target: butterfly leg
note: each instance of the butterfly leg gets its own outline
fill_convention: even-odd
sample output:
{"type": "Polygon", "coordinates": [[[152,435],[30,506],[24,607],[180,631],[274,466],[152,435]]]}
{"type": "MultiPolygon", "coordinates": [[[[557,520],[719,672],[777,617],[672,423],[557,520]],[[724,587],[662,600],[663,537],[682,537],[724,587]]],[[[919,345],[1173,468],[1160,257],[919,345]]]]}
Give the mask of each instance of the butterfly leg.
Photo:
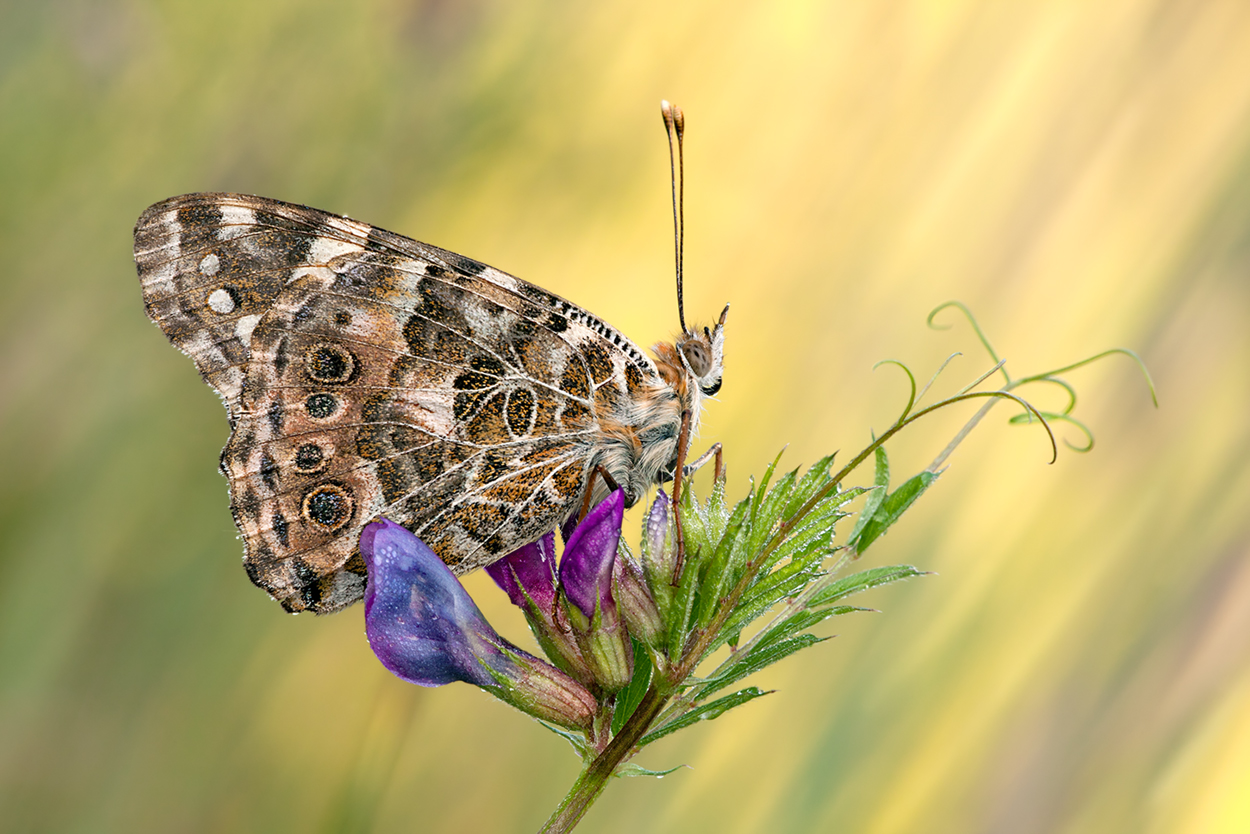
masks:
{"type": "Polygon", "coordinates": [[[596,477],[602,477],[610,493],[619,489],[619,485],[607,470],[601,465],[597,465],[591,473],[587,481],[578,517],[579,521],[585,517],[589,510],[596,483],[596,477]]]}
{"type": "Polygon", "coordinates": [[[719,482],[724,476],[722,443],[716,442],[694,461],[683,466],[683,475],[689,477],[704,466],[714,458],[715,464],[714,468],[715,478],[719,482]]]}
{"type": "Polygon", "coordinates": [[[684,534],[679,513],[683,475],[686,469],[685,462],[690,438],[691,414],[690,410],[683,410],[678,441],[677,458],[673,471],[673,483],[672,510],[673,514],[676,552],[672,580],[672,584],[675,588],[679,583],[684,562],[684,534]]]}

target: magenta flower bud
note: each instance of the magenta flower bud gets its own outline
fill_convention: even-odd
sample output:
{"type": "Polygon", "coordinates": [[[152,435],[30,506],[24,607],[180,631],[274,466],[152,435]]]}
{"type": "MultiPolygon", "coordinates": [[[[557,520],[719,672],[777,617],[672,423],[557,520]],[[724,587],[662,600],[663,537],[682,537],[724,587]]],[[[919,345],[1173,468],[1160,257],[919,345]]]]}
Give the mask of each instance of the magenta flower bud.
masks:
{"type": "Polygon", "coordinates": [[[559,566],[560,586],[568,602],[567,611],[582,654],[599,685],[611,692],[624,687],[632,677],[632,646],[612,592],[612,572],[619,545],[624,507],[624,491],[616,490],[589,512],[569,537],[559,566]]]}
{"type": "Polygon", "coordinates": [[[544,610],[554,607],[556,598],[556,576],[554,542],[554,533],[549,533],[538,541],[528,544],[486,567],[486,571],[492,578],[508,595],[513,604],[523,609],[533,608],[544,610]]]}
{"type": "Polygon", "coordinates": [[[584,682],[590,682],[593,678],[578,646],[563,606],[557,604],[557,587],[553,533],[549,533],[537,542],[528,544],[498,561],[486,567],[486,571],[507,594],[512,602],[524,612],[531,629],[543,650],[552,661],[565,671],[584,682]]]}
{"type": "Polygon", "coordinates": [[[364,527],[359,541],[368,575],[365,597],[366,633],[371,647],[385,667],[402,679],[423,686],[439,686],[456,680],[474,684],[537,718],[580,730],[591,727],[597,702],[587,689],[563,672],[509,644],[493,630],[462,586],[438,556],[408,530],[383,518],[364,527]]]}
{"type": "Polygon", "coordinates": [[[614,609],[611,578],[614,559],[618,549],[624,509],[624,492],[618,489],[590,511],[572,532],[567,542],[559,570],[560,582],[567,597],[588,619],[593,618],[597,608],[614,609]]]}

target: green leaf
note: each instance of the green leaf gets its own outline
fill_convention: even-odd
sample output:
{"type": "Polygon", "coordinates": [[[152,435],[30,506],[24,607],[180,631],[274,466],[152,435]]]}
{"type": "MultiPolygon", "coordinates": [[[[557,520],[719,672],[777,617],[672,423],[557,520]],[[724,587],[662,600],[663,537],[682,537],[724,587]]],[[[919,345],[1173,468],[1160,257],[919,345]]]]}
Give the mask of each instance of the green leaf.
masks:
{"type": "Polygon", "coordinates": [[[749,687],[693,709],[670,722],[643,736],[639,743],[640,748],[663,737],[700,721],[715,719],[729,710],[761,696],[771,694],[771,691],[765,691],[755,687],[749,687]]]}
{"type": "Polygon", "coordinates": [[[886,497],[871,519],[849,543],[861,555],[870,544],[886,532],[902,515],[911,505],[938,477],[937,473],[922,471],[908,480],[893,493],[886,497]]]}
{"type": "Polygon", "coordinates": [[[781,477],[761,503],[753,522],[753,537],[750,548],[754,552],[758,552],[776,525],[782,521],[782,511],[792,491],[798,470],[792,470],[781,477]]]}
{"type": "MultiPolygon", "coordinates": [[[[795,560],[770,574],[751,588],[742,598],[727,621],[722,633],[727,634],[742,630],[746,625],[783,600],[801,592],[806,585],[818,576],[816,565],[808,564],[795,560]]],[[[723,642],[717,638],[709,647],[709,651],[723,642]]]]}
{"type": "Polygon", "coordinates": [[[781,458],[785,451],[784,447],[766,469],[758,487],[753,490],[751,510],[751,516],[752,520],[758,517],[760,506],[766,494],[774,472],[781,458]]]}
{"type": "Polygon", "coordinates": [[[643,698],[649,686],[652,673],[652,660],[646,648],[640,641],[633,640],[634,673],[628,685],[617,694],[611,725],[612,734],[618,733],[643,698]]]}
{"type": "Polygon", "coordinates": [[[831,638],[820,638],[810,634],[802,634],[791,638],[777,641],[766,646],[757,646],[745,654],[741,653],[732,657],[713,675],[700,683],[697,690],[699,699],[710,694],[767,667],[792,654],[831,638]]]}
{"type": "Polygon", "coordinates": [[[829,469],[836,455],[836,453],[825,456],[808,468],[793,490],[783,514],[783,518],[790,518],[809,500],[822,488],[826,486],[831,479],[829,469]]]}
{"type": "Polygon", "coordinates": [[[617,768],[613,776],[622,778],[627,777],[650,777],[661,778],[683,768],[687,768],[687,765],[678,765],[663,771],[655,771],[647,769],[633,763],[625,763],[617,768]]]}
{"type": "Polygon", "coordinates": [[[553,725],[539,719],[536,719],[538,723],[552,732],[568,741],[578,753],[581,758],[585,761],[590,761],[594,756],[594,752],[587,743],[584,737],[571,731],[553,725]]]}
{"type": "Polygon", "coordinates": [[[928,574],[910,565],[898,565],[873,568],[839,578],[814,594],[809,602],[809,608],[815,608],[833,603],[846,597],[872,588],[928,574]]]}
{"type": "MultiPolygon", "coordinates": [[[[833,533],[836,523],[848,514],[839,508],[866,492],[863,488],[856,487],[850,490],[836,492],[827,496],[798,521],[797,526],[787,530],[783,538],[774,544],[766,559],[761,566],[761,573],[765,573],[775,565],[787,559],[810,557],[818,548],[822,559],[834,550],[833,533]]],[[[761,541],[759,547],[765,547],[767,542],[761,541]]]]}
{"type": "Polygon", "coordinates": [[[718,538],[720,533],[724,530],[730,515],[725,501],[725,480],[719,480],[714,482],[705,506],[705,511],[709,530],[713,538],[718,538]]]}
{"type": "Polygon", "coordinates": [[[834,550],[833,536],[836,523],[847,515],[839,507],[841,501],[837,498],[832,497],[814,508],[810,512],[797,526],[787,531],[786,535],[773,549],[761,566],[761,573],[769,570],[774,566],[788,559],[805,559],[818,551],[821,561],[834,550]]]}
{"type": "Polygon", "coordinates": [[[701,561],[710,555],[715,540],[710,538],[705,507],[694,498],[693,489],[684,489],[680,508],[685,558],[683,572],[697,568],[701,570],[701,561]]]}
{"type": "Polygon", "coordinates": [[[679,658],[684,647],[689,631],[690,617],[699,587],[698,554],[687,550],[688,563],[683,569],[679,585],[676,589],[670,611],[672,622],[666,624],[669,630],[669,645],[668,658],[679,658]]]}
{"type": "Polygon", "coordinates": [[[760,637],[753,651],[777,642],[782,639],[806,630],[831,617],[853,612],[867,612],[873,609],[846,605],[825,607],[817,609],[806,609],[786,618],[772,627],[760,637]]]}
{"type": "Polygon", "coordinates": [[[741,502],[736,507],[726,523],[724,531],[708,564],[707,572],[700,590],[700,609],[695,621],[701,625],[708,625],[718,608],[721,594],[725,591],[733,572],[731,568],[734,552],[743,548],[737,547],[739,535],[746,520],[747,507],[745,502],[741,502]]]}
{"type": "Polygon", "coordinates": [[[888,495],[889,477],[889,467],[887,453],[883,446],[875,449],[875,460],[874,489],[867,499],[848,538],[848,542],[855,542],[864,528],[873,518],[888,495]]]}

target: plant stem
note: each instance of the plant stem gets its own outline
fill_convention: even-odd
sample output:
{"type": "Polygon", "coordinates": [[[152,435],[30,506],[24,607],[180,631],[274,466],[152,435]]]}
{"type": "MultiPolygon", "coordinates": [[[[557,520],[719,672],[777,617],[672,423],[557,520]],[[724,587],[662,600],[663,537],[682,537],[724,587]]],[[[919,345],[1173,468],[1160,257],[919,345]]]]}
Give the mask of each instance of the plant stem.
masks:
{"type": "Polygon", "coordinates": [[[946,460],[986,415],[991,408],[997,403],[997,399],[989,399],[960,430],[950,442],[926,469],[930,472],[936,472],[942,467],[946,460]]]}
{"type": "Polygon", "coordinates": [[[631,756],[636,746],[667,702],[670,695],[666,686],[662,689],[653,683],[621,730],[598,756],[586,766],[560,804],[541,830],[539,834],[563,834],[572,830],[602,792],[618,766],[631,756]]]}

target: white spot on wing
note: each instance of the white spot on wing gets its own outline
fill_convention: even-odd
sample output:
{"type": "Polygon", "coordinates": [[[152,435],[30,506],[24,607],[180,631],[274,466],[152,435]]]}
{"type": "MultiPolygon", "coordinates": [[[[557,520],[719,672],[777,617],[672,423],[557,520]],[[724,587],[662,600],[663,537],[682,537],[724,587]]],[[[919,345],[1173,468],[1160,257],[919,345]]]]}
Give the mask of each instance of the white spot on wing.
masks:
{"type": "Polygon", "coordinates": [[[250,346],[250,339],[253,331],[261,318],[261,314],[255,314],[240,317],[236,323],[235,332],[236,337],[245,345],[250,346]]]}
{"type": "Polygon", "coordinates": [[[206,276],[213,276],[219,271],[220,265],[220,258],[214,253],[210,253],[203,258],[198,267],[200,273],[206,276]]]}
{"type": "Polygon", "coordinates": [[[307,260],[309,266],[297,268],[293,270],[287,280],[288,284],[306,275],[320,273],[335,258],[341,255],[363,251],[363,246],[335,238],[322,236],[315,239],[309,249],[307,260]]]}
{"type": "Polygon", "coordinates": [[[325,265],[337,256],[351,252],[362,251],[362,247],[356,244],[330,237],[318,237],[310,247],[308,259],[311,264],[325,265]]]}
{"type": "Polygon", "coordinates": [[[209,307],[215,312],[219,314],[227,314],[233,311],[235,307],[235,300],[225,288],[218,288],[209,294],[207,301],[209,307]]]}
{"type": "Polygon", "coordinates": [[[240,206],[227,206],[221,206],[222,218],[221,224],[217,236],[219,240],[229,240],[245,235],[256,223],[255,213],[252,209],[240,206]]]}

